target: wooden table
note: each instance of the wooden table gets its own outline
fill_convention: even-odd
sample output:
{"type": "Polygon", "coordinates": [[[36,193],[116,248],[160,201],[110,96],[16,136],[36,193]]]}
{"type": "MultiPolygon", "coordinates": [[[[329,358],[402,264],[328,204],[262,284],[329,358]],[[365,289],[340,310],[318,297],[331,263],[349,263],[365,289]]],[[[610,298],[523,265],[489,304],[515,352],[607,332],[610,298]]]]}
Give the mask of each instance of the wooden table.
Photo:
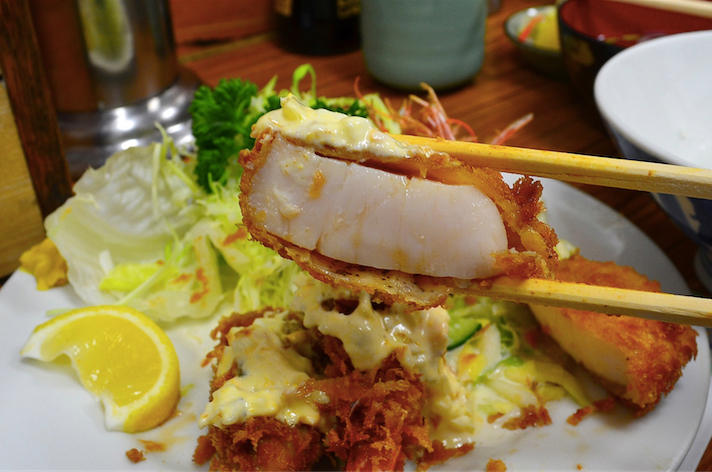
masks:
{"type": "MultiPolygon", "coordinates": [[[[438,94],[449,116],[468,122],[484,143],[514,120],[532,112],[535,119],[511,139],[508,145],[607,156],[620,156],[608,135],[594,105],[587,103],[578,96],[569,83],[547,78],[527,66],[503,32],[504,21],[512,13],[521,9],[546,2],[527,0],[504,0],[502,7],[488,18],[484,66],[470,84],[453,92],[438,94]]],[[[317,91],[319,95],[330,96],[354,95],[354,78],[360,77],[359,89],[364,93],[377,92],[399,104],[406,94],[375,82],[368,74],[360,51],[342,55],[326,57],[309,57],[287,53],[276,45],[272,34],[200,48],[179,48],[179,58],[184,65],[195,72],[204,83],[213,86],[223,77],[241,77],[251,80],[261,87],[275,74],[279,75],[278,88],[289,88],[293,70],[302,63],[309,62],[315,67],[318,79],[317,91]]],[[[693,263],[696,247],[667,217],[648,193],[583,185],[576,186],[618,211],[641,229],[667,254],[695,293],[708,294],[694,273],[693,263]]],[[[697,470],[712,470],[712,447],[709,447],[697,470]]]]}

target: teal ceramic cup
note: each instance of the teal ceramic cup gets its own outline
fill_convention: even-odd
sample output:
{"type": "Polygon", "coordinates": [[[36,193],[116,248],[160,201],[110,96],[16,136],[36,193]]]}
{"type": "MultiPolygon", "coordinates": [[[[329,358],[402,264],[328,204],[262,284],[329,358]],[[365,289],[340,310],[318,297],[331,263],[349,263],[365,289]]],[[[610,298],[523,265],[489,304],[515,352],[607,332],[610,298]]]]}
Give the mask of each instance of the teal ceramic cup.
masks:
{"type": "Polygon", "coordinates": [[[488,9],[487,0],[362,0],[361,21],[362,48],[366,67],[371,75],[377,80],[388,85],[405,90],[421,90],[420,85],[423,81],[437,90],[459,87],[470,81],[481,68],[484,58],[485,28],[488,9]]]}

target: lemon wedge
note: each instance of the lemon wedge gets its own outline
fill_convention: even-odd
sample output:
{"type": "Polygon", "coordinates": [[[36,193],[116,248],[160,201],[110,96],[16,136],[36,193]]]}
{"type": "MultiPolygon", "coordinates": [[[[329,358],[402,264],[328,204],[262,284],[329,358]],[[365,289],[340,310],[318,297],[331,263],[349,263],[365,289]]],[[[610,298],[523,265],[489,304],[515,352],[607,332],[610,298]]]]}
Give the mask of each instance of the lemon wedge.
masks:
{"type": "Polygon", "coordinates": [[[130,433],[144,431],[157,426],[170,417],[176,406],[180,396],[180,374],[178,357],[169,338],[157,324],[135,309],[122,306],[93,306],[70,311],[54,318],[36,327],[21,351],[22,356],[49,362],[64,354],[68,356],[84,387],[100,399],[104,406],[106,429],[124,431],[130,433]]]}
{"type": "Polygon", "coordinates": [[[556,14],[556,9],[552,8],[543,13],[543,18],[541,22],[536,25],[533,37],[534,43],[539,47],[556,51],[560,51],[561,49],[558,28],[558,22],[556,14]]]}

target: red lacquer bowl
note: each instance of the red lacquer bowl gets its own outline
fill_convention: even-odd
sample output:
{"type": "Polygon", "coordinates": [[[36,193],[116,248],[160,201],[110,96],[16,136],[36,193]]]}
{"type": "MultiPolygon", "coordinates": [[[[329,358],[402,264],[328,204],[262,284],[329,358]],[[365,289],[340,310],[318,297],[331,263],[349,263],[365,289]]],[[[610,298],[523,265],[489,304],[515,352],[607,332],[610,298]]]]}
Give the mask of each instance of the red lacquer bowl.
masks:
{"type": "Polygon", "coordinates": [[[686,32],[712,29],[712,19],[699,17],[681,13],[666,11],[608,0],[567,0],[559,6],[558,18],[563,60],[568,74],[579,93],[587,99],[593,100],[593,86],[596,75],[603,64],[614,55],[626,48],[652,38],[686,32]]]}

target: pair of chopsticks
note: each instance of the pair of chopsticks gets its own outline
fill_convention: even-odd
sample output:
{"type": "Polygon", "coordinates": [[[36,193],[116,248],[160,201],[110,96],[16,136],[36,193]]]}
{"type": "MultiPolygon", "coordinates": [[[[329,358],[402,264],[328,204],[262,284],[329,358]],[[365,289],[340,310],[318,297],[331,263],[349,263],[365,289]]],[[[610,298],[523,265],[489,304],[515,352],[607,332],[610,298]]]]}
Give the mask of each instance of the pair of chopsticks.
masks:
{"type": "Polygon", "coordinates": [[[701,17],[712,18],[712,3],[702,0],[609,0],[615,1],[663,10],[687,14],[701,17]]]}
{"type": "Polygon", "coordinates": [[[712,199],[712,170],[701,169],[665,164],[652,163],[625,159],[600,157],[578,154],[458,141],[397,134],[396,139],[405,144],[424,146],[439,152],[446,153],[472,166],[487,167],[497,171],[551,178],[564,181],[627,189],[670,194],[707,199],[712,199]]]}
{"type": "MultiPolygon", "coordinates": [[[[430,147],[433,151],[446,153],[470,165],[491,168],[497,171],[551,178],[559,180],[644,191],[666,193],[699,198],[712,199],[712,171],[672,165],[512,147],[403,135],[393,136],[402,143],[430,147]]],[[[540,279],[517,280],[500,276],[487,286],[473,285],[465,289],[468,293],[530,304],[536,304],[639,317],[668,322],[712,327],[712,299],[588,285],[540,279]]]]}

